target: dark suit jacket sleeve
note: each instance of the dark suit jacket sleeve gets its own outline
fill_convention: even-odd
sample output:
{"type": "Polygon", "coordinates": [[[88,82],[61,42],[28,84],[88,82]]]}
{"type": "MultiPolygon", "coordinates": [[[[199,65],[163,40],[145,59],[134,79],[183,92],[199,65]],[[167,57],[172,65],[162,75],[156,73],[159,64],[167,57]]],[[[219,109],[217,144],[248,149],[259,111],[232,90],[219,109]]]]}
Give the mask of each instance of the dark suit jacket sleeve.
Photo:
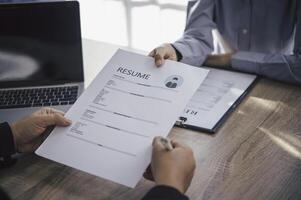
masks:
{"type": "Polygon", "coordinates": [[[0,188],[0,199],[3,200],[10,200],[9,196],[0,188]]]}
{"type": "Polygon", "coordinates": [[[188,197],[179,192],[177,189],[171,187],[165,186],[157,186],[153,188],[141,199],[144,200],[189,200],[188,197]]]}
{"type": "Polygon", "coordinates": [[[13,135],[10,127],[8,123],[1,123],[0,126],[0,168],[8,167],[12,165],[16,162],[16,160],[12,158],[12,155],[16,153],[13,135]]]}
{"type": "MultiPolygon", "coordinates": [[[[13,135],[11,131],[10,127],[8,123],[1,123],[0,126],[0,168],[7,167],[11,165],[16,161],[10,157],[14,154],[16,153],[15,148],[13,135]]],[[[0,199],[3,200],[10,200],[9,196],[0,188],[0,199]]]]}
{"type": "Polygon", "coordinates": [[[10,128],[9,124],[5,122],[0,124],[0,157],[5,157],[13,155],[15,152],[16,154],[15,148],[13,135],[10,128]]]}

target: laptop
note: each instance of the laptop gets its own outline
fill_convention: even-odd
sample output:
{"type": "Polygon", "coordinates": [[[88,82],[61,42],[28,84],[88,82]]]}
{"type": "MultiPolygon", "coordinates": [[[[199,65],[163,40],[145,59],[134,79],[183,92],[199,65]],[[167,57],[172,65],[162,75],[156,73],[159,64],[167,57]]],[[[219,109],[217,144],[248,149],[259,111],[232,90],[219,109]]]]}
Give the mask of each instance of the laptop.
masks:
{"type": "Polygon", "coordinates": [[[80,24],[79,3],[75,1],[63,1],[60,2],[22,3],[12,4],[0,4],[0,111],[0,122],[13,122],[22,118],[44,107],[52,107],[64,111],[68,110],[82,92],[84,88],[84,81],[82,52],[80,24]]]}

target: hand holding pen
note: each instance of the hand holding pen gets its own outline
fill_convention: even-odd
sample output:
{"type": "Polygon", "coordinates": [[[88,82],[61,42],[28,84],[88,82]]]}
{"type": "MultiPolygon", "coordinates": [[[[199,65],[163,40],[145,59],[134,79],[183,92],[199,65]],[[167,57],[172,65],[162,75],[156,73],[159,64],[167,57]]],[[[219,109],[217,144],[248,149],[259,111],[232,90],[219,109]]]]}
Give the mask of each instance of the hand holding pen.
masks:
{"type": "Polygon", "coordinates": [[[195,160],[193,154],[192,149],[184,144],[176,141],[160,137],[156,137],[153,142],[153,149],[151,165],[151,174],[145,174],[145,177],[149,179],[153,179],[157,185],[164,185],[173,187],[177,189],[183,193],[187,190],[191,182],[194,173],[195,167],[195,160]]]}
{"type": "Polygon", "coordinates": [[[164,146],[165,150],[169,151],[173,150],[173,147],[170,139],[161,137],[159,138],[162,145],[164,146]]]}

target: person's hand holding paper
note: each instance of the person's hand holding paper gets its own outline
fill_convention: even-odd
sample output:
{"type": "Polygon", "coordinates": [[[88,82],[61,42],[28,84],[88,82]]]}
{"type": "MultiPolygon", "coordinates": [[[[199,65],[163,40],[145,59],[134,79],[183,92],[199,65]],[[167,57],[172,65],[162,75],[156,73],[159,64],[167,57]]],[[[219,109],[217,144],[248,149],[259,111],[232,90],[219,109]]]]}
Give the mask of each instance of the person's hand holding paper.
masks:
{"type": "Polygon", "coordinates": [[[164,68],[155,68],[153,58],[119,50],[112,58],[67,113],[66,116],[73,121],[73,125],[67,128],[56,128],[36,152],[39,155],[98,176],[129,186],[134,187],[141,178],[151,159],[151,146],[153,139],[156,135],[166,137],[189,100],[207,75],[208,70],[198,68],[172,61],[166,61],[164,68]]]}
{"type": "Polygon", "coordinates": [[[65,127],[71,125],[71,121],[64,117],[64,113],[58,110],[50,108],[44,108],[12,124],[11,127],[12,132],[15,143],[16,151],[23,153],[31,153],[35,151],[41,144],[47,135],[50,133],[54,126],[61,126],[65,127]]]}
{"type": "Polygon", "coordinates": [[[167,44],[162,44],[162,45],[152,50],[149,54],[149,56],[154,58],[155,64],[158,68],[159,67],[163,65],[164,65],[166,59],[176,61],[180,60],[179,59],[176,52],[175,48],[170,44],[166,43],[167,44]]]}
{"type": "Polygon", "coordinates": [[[185,193],[189,186],[193,177],[194,172],[196,165],[192,149],[188,146],[180,142],[171,139],[172,151],[165,148],[161,141],[162,137],[155,137],[153,141],[152,159],[151,164],[147,169],[148,170],[144,173],[144,177],[152,181],[155,181],[156,185],[164,185],[169,186],[175,188],[181,192],[181,193],[185,193]]]}

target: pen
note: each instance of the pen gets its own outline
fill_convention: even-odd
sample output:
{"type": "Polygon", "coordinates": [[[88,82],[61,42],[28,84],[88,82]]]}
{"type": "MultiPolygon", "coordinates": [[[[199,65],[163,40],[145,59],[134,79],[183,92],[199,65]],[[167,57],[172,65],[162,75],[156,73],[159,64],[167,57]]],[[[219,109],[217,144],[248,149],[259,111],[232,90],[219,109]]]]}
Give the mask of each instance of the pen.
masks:
{"type": "Polygon", "coordinates": [[[170,140],[166,138],[161,138],[161,140],[160,140],[163,145],[165,149],[165,150],[169,151],[173,150],[173,147],[170,140]]]}

